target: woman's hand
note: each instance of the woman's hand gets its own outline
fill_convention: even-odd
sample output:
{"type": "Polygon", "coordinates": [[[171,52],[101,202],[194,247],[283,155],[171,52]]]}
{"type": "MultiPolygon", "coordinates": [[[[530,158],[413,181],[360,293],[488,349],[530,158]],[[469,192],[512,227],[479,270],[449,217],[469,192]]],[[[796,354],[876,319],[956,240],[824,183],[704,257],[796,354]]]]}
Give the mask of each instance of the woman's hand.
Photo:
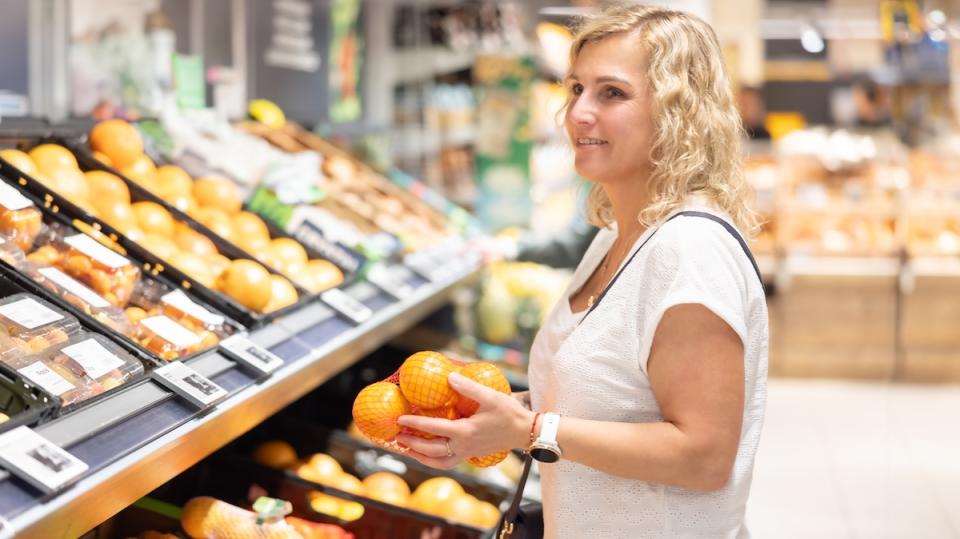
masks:
{"type": "Polygon", "coordinates": [[[459,394],[474,400],[480,405],[477,411],[472,417],[455,420],[409,415],[399,417],[398,423],[402,426],[430,433],[437,437],[429,440],[410,434],[402,434],[397,437],[398,442],[411,450],[406,454],[428,466],[445,469],[451,468],[469,457],[484,456],[515,447],[526,447],[531,423],[534,414],[517,399],[489,388],[457,373],[451,373],[448,379],[450,386],[459,394]]]}

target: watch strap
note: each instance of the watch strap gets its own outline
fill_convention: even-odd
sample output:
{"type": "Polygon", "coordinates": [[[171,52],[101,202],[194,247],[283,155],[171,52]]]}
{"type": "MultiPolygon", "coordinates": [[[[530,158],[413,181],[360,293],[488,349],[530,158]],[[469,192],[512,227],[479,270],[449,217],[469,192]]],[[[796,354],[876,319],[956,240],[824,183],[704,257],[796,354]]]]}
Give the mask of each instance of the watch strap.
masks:
{"type": "Polygon", "coordinates": [[[553,444],[557,444],[557,439],[560,417],[558,413],[547,413],[543,414],[542,426],[538,440],[549,442],[553,444]]]}

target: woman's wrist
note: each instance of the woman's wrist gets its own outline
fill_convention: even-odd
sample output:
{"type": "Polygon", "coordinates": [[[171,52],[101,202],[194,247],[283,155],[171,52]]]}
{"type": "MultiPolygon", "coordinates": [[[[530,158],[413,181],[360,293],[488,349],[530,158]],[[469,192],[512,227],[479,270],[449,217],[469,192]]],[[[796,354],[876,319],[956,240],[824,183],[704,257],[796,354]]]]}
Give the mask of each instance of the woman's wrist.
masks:
{"type": "Polygon", "coordinates": [[[539,414],[527,409],[522,408],[516,419],[512,446],[521,449],[526,449],[530,444],[530,439],[535,423],[539,423],[538,418],[539,414]]]}

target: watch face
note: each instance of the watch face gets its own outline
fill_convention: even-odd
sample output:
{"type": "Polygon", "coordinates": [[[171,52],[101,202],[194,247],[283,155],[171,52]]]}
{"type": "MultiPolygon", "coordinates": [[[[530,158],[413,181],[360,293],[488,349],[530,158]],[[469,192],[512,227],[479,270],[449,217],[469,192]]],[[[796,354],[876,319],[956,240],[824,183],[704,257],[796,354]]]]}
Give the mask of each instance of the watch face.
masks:
{"type": "Polygon", "coordinates": [[[533,458],[541,462],[548,463],[552,463],[559,460],[560,456],[557,452],[552,449],[540,446],[541,447],[534,447],[530,449],[530,453],[533,458]]]}

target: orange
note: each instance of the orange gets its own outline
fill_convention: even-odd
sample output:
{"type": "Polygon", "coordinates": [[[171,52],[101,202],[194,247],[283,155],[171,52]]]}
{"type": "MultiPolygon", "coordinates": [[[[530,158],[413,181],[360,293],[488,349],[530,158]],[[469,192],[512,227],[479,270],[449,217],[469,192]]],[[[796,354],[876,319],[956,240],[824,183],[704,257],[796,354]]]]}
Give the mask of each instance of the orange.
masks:
{"type": "Polygon", "coordinates": [[[157,168],[152,190],[159,196],[165,200],[170,201],[182,196],[186,196],[192,193],[193,181],[189,174],[179,167],[174,165],[164,165],[157,168]]]}
{"type": "Polygon", "coordinates": [[[205,258],[209,257],[215,254],[219,254],[213,241],[200,233],[188,228],[180,228],[174,235],[174,240],[177,246],[182,250],[196,255],[205,258]]]}
{"type": "Polygon", "coordinates": [[[303,465],[311,470],[311,477],[306,479],[322,484],[331,484],[340,476],[344,473],[341,466],[338,461],[328,454],[322,453],[314,453],[303,465]]]}
{"type": "Polygon", "coordinates": [[[219,277],[230,264],[230,259],[218,253],[210,255],[206,258],[211,271],[215,277],[219,277]]]}
{"type": "Polygon", "coordinates": [[[233,182],[226,178],[218,176],[211,176],[201,178],[195,181],[193,185],[193,193],[200,206],[218,208],[223,210],[229,214],[234,214],[240,211],[242,204],[242,200],[236,186],[233,182]]]}
{"type": "Polygon", "coordinates": [[[131,229],[139,228],[138,218],[129,204],[119,201],[104,200],[97,206],[99,218],[120,232],[125,234],[131,229]]]}
{"type": "Polygon", "coordinates": [[[281,237],[271,240],[269,249],[272,260],[276,261],[277,267],[280,271],[285,272],[292,267],[299,267],[304,266],[307,262],[307,254],[303,246],[294,239],[281,237]]]}
{"type": "Polygon", "coordinates": [[[224,211],[217,208],[200,208],[195,212],[196,220],[208,228],[213,232],[228,242],[233,242],[235,238],[233,222],[230,218],[224,211]]]}
{"type": "Polygon", "coordinates": [[[32,177],[38,172],[37,168],[33,161],[25,152],[15,149],[5,149],[0,151],[0,158],[6,161],[25,174],[32,177]]]}
{"type": "Polygon", "coordinates": [[[155,234],[146,234],[140,242],[141,246],[162,260],[167,261],[176,253],[180,250],[176,243],[171,239],[167,237],[155,234]]]}
{"type": "MultiPolygon", "coordinates": [[[[444,406],[436,409],[419,409],[416,413],[416,415],[453,420],[458,419],[458,416],[455,410],[452,406],[444,406]]],[[[435,436],[429,433],[417,429],[407,428],[410,434],[426,439],[433,439],[435,436]]]]}
{"type": "Polygon", "coordinates": [[[414,509],[433,514],[439,514],[439,507],[448,500],[457,496],[461,496],[465,494],[461,485],[453,479],[446,477],[435,477],[425,481],[419,485],[411,496],[409,506],[414,509]]]}
{"type": "Polygon", "coordinates": [[[499,522],[501,514],[499,510],[492,504],[488,502],[478,500],[475,506],[475,521],[478,526],[486,529],[491,528],[499,522]]]}
{"type": "Polygon", "coordinates": [[[56,187],[56,192],[65,198],[77,204],[87,201],[89,196],[89,189],[84,175],[77,169],[63,168],[51,171],[49,175],[56,187]]]}
{"type": "Polygon", "coordinates": [[[133,203],[131,206],[137,218],[140,227],[146,234],[155,234],[168,237],[172,236],[174,232],[174,220],[168,211],[159,204],[153,202],[145,201],[133,203]]]}
{"type": "MultiPolygon", "coordinates": [[[[478,383],[507,395],[511,394],[510,384],[500,369],[491,363],[485,362],[476,362],[465,365],[458,370],[460,374],[478,383]]],[[[468,417],[473,415],[477,410],[479,406],[477,402],[462,395],[457,395],[456,410],[461,417],[468,417]]]]}
{"type": "Polygon", "coordinates": [[[152,160],[146,155],[141,155],[128,165],[119,168],[121,174],[138,184],[148,189],[152,189],[154,184],[156,173],[156,167],[152,160]]]}
{"type": "Polygon", "coordinates": [[[358,393],[353,405],[352,413],[358,429],[367,437],[374,441],[388,441],[394,439],[401,429],[397,422],[397,418],[410,413],[410,407],[400,390],[395,384],[388,382],[377,382],[366,387],[358,393]]]}
{"type": "Polygon", "coordinates": [[[53,144],[42,144],[35,147],[29,151],[29,155],[36,167],[38,172],[48,175],[53,175],[54,172],[64,169],[79,171],[79,167],[75,157],[69,150],[59,145],[53,144]]]}
{"type": "Polygon", "coordinates": [[[205,287],[212,288],[216,282],[208,266],[203,258],[193,253],[184,251],[178,251],[169,257],[166,261],[205,287]]]}
{"type": "Polygon", "coordinates": [[[142,240],[145,235],[143,231],[138,227],[133,227],[124,232],[124,235],[130,240],[134,242],[138,242],[142,240]]]}
{"type": "Polygon", "coordinates": [[[271,312],[294,304],[299,300],[299,296],[296,290],[290,282],[285,278],[279,275],[270,274],[271,284],[271,297],[263,312],[271,312]]]}
{"type": "Polygon", "coordinates": [[[467,459],[467,462],[477,467],[489,467],[499,463],[507,457],[508,451],[504,450],[496,453],[480,457],[472,457],[467,459]]]}
{"type": "Polygon", "coordinates": [[[139,132],[134,126],[123,120],[116,119],[99,122],[91,131],[89,135],[89,143],[92,150],[106,155],[116,167],[124,168],[130,165],[143,154],[144,150],[142,140],[139,132]]]}
{"type": "Polygon", "coordinates": [[[269,234],[268,227],[258,215],[248,211],[241,211],[231,216],[236,234],[238,238],[256,238],[269,240],[269,234]]]}
{"type": "Polygon", "coordinates": [[[403,478],[391,472],[381,471],[372,474],[363,479],[363,483],[367,497],[397,505],[404,505],[395,503],[393,500],[400,499],[405,503],[410,494],[409,486],[403,478]]]}
{"type": "Polygon", "coordinates": [[[102,205],[109,202],[120,201],[128,205],[131,203],[130,193],[128,188],[124,181],[115,175],[108,172],[96,170],[92,170],[84,173],[89,191],[89,198],[92,203],[99,208],[102,205]]]}
{"type": "Polygon", "coordinates": [[[475,525],[476,517],[475,519],[476,508],[478,501],[472,495],[464,493],[458,496],[452,496],[440,504],[437,508],[437,512],[447,519],[457,522],[475,525]]]}
{"type": "Polygon", "coordinates": [[[334,263],[321,259],[312,259],[301,269],[292,271],[295,280],[304,288],[311,292],[316,293],[338,286],[343,282],[344,277],[342,271],[334,263]]]}
{"type": "Polygon", "coordinates": [[[362,482],[356,477],[348,473],[342,473],[334,478],[328,485],[340,490],[359,496],[363,496],[365,493],[365,488],[362,482]]]}
{"type": "Polygon", "coordinates": [[[179,210],[190,215],[196,210],[197,204],[191,193],[186,195],[181,195],[167,199],[167,202],[179,210]]]}
{"type": "Polygon", "coordinates": [[[92,154],[95,159],[104,165],[108,167],[114,167],[114,163],[109,157],[102,153],[94,151],[92,154]]]}
{"type": "Polygon", "coordinates": [[[410,403],[420,408],[438,408],[451,402],[456,395],[447,380],[450,373],[456,370],[456,366],[445,356],[439,353],[430,351],[416,352],[406,359],[399,369],[400,387],[404,395],[410,403]]]}
{"type": "Polygon", "coordinates": [[[288,442],[279,440],[272,440],[261,444],[253,451],[253,459],[257,462],[273,468],[281,469],[290,467],[296,463],[298,459],[296,451],[288,442]]]}
{"type": "Polygon", "coordinates": [[[272,285],[269,272],[261,265],[254,261],[246,259],[233,260],[220,276],[217,281],[217,288],[250,310],[260,312],[266,307],[270,300],[272,293],[272,285]]]}

